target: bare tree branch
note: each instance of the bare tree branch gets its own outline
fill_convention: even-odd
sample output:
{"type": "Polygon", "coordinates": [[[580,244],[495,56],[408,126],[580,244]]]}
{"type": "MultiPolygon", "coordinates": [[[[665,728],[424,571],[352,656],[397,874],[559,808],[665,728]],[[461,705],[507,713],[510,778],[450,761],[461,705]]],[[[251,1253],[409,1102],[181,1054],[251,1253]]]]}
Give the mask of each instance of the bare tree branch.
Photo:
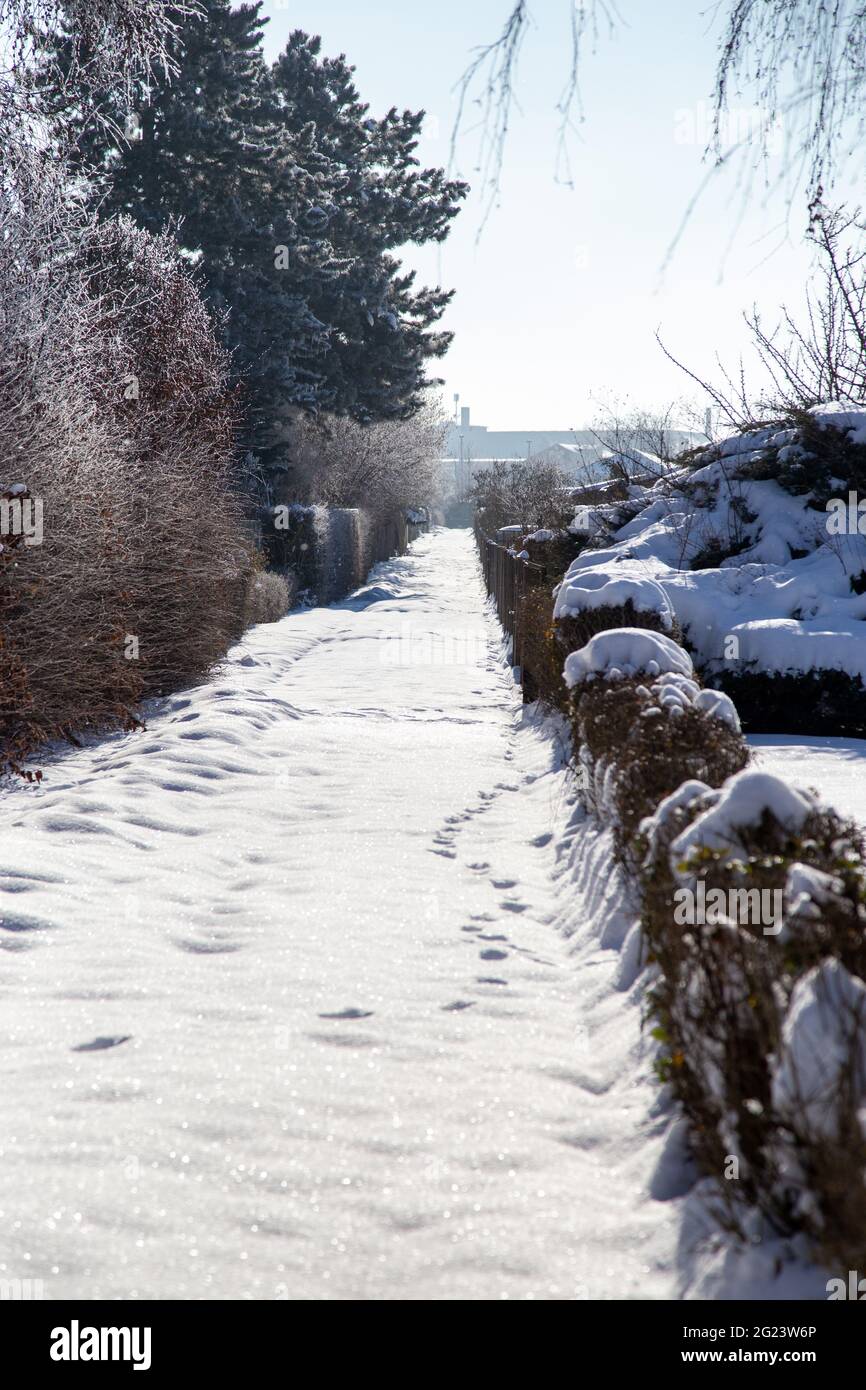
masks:
{"type": "MultiPolygon", "coordinates": [[[[480,131],[477,165],[484,207],[479,235],[497,203],[501,182],[505,151],[513,110],[518,105],[516,91],[518,58],[526,30],[532,21],[527,0],[514,0],[499,37],[476,50],[458,84],[458,108],[451,134],[450,155],[452,166],[456,158],[457,142],[463,129],[467,108],[470,102],[480,108],[480,120],[475,128],[480,131]]],[[[606,21],[611,31],[620,20],[614,0],[568,0],[570,21],[571,59],[566,82],[555,108],[560,117],[556,176],[564,170],[564,181],[571,182],[567,148],[568,132],[573,129],[575,113],[581,115],[579,72],[582,49],[588,35],[597,40],[600,19],[606,21]]]]}

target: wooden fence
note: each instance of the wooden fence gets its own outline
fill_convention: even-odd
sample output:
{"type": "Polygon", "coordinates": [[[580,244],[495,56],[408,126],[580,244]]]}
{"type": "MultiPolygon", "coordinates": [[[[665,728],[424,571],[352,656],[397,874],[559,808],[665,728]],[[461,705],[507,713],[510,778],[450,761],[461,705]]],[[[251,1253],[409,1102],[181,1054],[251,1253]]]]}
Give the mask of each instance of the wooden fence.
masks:
{"type": "MultiPolygon", "coordinates": [[[[525,559],[516,554],[505,544],[486,536],[476,522],[475,534],[480,554],[487,592],[493,597],[500,623],[513,640],[512,663],[523,671],[522,601],[528,590],[546,586],[550,589],[558,576],[542,563],[525,559]]],[[[525,697],[530,693],[524,688],[525,697]]]]}

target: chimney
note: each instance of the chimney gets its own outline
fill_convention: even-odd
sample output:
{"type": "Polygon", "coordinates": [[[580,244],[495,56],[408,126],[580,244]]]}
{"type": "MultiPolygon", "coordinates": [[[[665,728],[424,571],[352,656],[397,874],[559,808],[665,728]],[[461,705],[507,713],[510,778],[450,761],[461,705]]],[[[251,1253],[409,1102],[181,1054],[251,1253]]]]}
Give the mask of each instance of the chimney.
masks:
{"type": "Polygon", "coordinates": [[[470,407],[461,407],[460,414],[461,419],[460,421],[462,429],[468,429],[470,426],[470,407]]]}

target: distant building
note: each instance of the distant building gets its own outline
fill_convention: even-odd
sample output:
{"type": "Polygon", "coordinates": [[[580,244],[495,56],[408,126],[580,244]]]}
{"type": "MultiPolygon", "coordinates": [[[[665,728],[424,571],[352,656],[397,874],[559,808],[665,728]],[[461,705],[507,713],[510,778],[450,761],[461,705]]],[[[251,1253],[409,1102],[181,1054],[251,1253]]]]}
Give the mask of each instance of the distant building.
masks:
{"type": "Polygon", "coordinates": [[[599,446],[590,431],[558,430],[522,430],[498,431],[470,422],[470,407],[461,407],[458,419],[452,420],[448,427],[445,445],[445,457],[466,462],[482,459],[523,460],[556,444],[583,445],[598,450],[599,446]]]}
{"type": "MultiPolygon", "coordinates": [[[[535,461],[553,463],[571,478],[583,482],[605,478],[610,475],[604,459],[611,453],[591,430],[521,430],[499,431],[470,422],[470,407],[462,407],[447,428],[443,457],[443,474],[448,480],[452,477],[457,495],[465,495],[475,470],[489,465],[494,461],[535,461]]],[[[669,435],[673,444],[684,447],[702,438],[689,431],[670,430],[669,435]]]]}

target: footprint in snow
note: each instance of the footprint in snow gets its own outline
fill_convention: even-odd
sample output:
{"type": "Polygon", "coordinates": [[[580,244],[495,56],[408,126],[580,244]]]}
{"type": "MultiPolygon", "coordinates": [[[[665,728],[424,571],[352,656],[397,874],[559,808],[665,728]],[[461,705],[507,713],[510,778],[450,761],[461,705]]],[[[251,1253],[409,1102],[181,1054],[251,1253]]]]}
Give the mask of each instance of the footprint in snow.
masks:
{"type": "Polygon", "coordinates": [[[320,1013],[318,1016],[323,1019],[330,1020],[355,1020],[373,1016],[373,1011],[368,1011],[353,1007],[351,1007],[338,1012],[320,1013]]]}
{"type": "Polygon", "coordinates": [[[0,913],[0,929],[11,932],[36,932],[50,930],[52,924],[39,918],[17,913],[13,913],[3,909],[0,913]]]}
{"type": "Polygon", "coordinates": [[[474,1001],[457,1000],[442,1007],[442,1011],[453,1012],[465,1010],[474,1006],[474,1001]]]}
{"type": "Polygon", "coordinates": [[[506,986],[508,982],[504,979],[493,977],[477,977],[477,983],[501,986],[506,986]]]}
{"type": "Polygon", "coordinates": [[[131,1035],[110,1035],[108,1036],[99,1036],[85,1043],[73,1046],[71,1050],[75,1052],[89,1052],[109,1049],[120,1045],[131,1039],[131,1035]]]}

